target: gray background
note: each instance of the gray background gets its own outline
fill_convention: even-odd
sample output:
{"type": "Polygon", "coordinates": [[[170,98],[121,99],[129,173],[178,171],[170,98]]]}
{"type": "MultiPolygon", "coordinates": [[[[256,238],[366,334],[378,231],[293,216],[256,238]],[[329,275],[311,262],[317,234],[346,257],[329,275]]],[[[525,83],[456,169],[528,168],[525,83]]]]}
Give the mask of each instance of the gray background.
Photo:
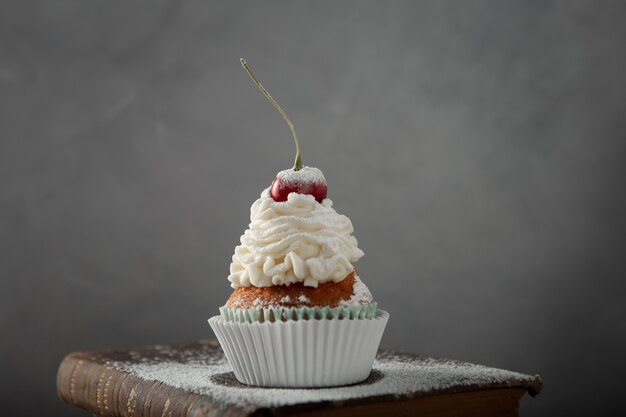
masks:
{"type": "Polygon", "coordinates": [[[55,398],[55,371],[63,356],[71,351],[195,340],[213,336],[206,321],[231,293],[226,278],[233,249],[248,223],[249,207],[278,171],[291,166],[294,149],[287,126],[251,83],[237,61],[243,55],[291,117],[301,138],[304,162],[323,169],[336,210],[351,217],[365,256],[358,264],[360,274],[391,318],[382,345],[543,375],[546,386],[542,396],[522,401],[522,414],[528,416],[607,414],[623,395],[626,252],[624,176],[626,125],[626,3],[618,1],[473,1],[388,2],[322,1],[243,2],[173,1],[4,1],[0,2],[0,345],[3,415],[83,415],[55,398]]]}

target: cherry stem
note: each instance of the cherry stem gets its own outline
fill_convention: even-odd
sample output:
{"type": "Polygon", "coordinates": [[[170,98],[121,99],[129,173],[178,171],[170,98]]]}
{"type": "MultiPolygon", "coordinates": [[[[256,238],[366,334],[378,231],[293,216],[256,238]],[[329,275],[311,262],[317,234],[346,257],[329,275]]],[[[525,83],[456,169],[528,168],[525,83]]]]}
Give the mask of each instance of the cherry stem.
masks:
{"type": "Polygon", "coordinates": [[[287,124],[290,129],[294,139],[296,147],[296,155],[294,164],[293,169],[295,171],[302,169],[302,162],[300,152],[299,144],[294,127],[292,123],[286,114],[278,104],[271,96],[267,90],[265,89],[252,72],[244,58],[240,58],[241,64],[256,85],[263,94],[272,104],[275,108],[281,115],[287,124]]]}

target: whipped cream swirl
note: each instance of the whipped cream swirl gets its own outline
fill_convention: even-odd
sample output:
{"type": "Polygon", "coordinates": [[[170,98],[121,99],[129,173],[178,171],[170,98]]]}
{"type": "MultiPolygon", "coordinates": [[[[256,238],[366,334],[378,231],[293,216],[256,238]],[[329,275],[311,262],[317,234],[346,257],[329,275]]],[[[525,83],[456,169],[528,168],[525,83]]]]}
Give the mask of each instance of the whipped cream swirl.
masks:
{"type": "Polygon", "coordinates": [[[252,286],[263,287],[301,282],[306,286],[316,287],[321,283],[330,281],[337,282],[341,281],[354,269],[352,263],[364,256],[353,234],[353,227],[349,218],[336,212],[332,207],[332,201],[327,198],[318,204],[312,195],[290,193],[286,202],[277,202],[272,199],[267,188],[251,207],[251,222],[249,227],[241,237],[241,244],[235,248],[228,279],[233,287],[252,286]]]}

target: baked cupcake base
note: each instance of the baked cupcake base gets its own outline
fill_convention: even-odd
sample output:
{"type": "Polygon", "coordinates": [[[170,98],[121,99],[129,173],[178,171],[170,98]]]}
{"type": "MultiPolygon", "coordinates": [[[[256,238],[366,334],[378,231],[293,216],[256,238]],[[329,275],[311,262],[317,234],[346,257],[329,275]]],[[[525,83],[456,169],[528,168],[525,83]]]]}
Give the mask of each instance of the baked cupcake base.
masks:
{"type": "Polygon", "coordinates": [[[308,287],[299,282],[289,285],[280,285],[265,287],[250,286],[246,287],[239,287],[234,290],[226,304],[229,309],[238,309],[265,308],[278,306],[285,307],[324,306],[335,307],[344,304],[354,296],[355,288],[365,287],[365,291],[361,291],[360,298],[354,303],[371,303],[373,299],[371,295],[354,271],[338,282],[328,282],[320,284],[316,287],[308,287]]]}
{"type": "Polygon", "coordinates": [[[379,309],[375,317],[370,319],[322,319],[267,322],[240,322],[228,320],[222,316],[214,316],[208,320],[220,343],[237,379],[244,384],[269,387],[327,387],[353,384],[365,380],[370,374],[377,350],[389,317],[388,313],[379,309]]]}

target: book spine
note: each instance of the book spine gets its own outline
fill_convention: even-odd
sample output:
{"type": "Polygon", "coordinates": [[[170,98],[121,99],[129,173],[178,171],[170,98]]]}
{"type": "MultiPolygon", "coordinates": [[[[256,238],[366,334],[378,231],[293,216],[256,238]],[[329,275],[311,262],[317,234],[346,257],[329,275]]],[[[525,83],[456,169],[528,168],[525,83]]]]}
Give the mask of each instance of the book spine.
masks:
{"type": "Polygon", "coordinates": [[[99,416],[150,417],[199,417],[216,413],[214,405],[201,396],[154,381],[147,381],[128,373],[116,369],[106,364],[80,354],[70,354],[62,361],[57,374],[57,389],[59,397],[64,401],[70,404],[87,410],[99,416]]]}

